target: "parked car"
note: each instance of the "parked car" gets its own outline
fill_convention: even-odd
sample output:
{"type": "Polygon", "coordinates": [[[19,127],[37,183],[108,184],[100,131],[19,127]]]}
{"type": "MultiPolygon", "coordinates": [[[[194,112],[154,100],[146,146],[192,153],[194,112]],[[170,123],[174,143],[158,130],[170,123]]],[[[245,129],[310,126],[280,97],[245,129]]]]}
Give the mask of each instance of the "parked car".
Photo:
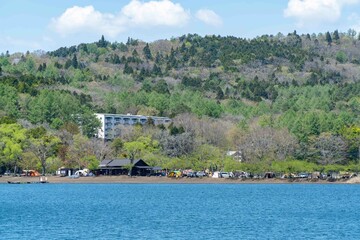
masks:
{"type": "Polygon", "coordinates": [[[196,177],[204,177],[208,175],[203,171],[199,171],[197,172],[196,173],[196,177]]]}
{"type": "Polygon", "coordinates": [[[319,178],[322,179],[323,179],[323,180],[328,178],[328,174],[324,173],[320,173],[320,174],[319,178]]]}
{"type": "Polygon", "coordinates": [[[164,172],[154,172],[147,175],[148,176],[150,177],[151,176],[166,176],[166,173],[164,172]]]}
{"type": "Polygon", "coordinates": [[[222,178],[233,178],[234,176],[235,175],[231,172],[220,172],[221,179],[222,178]]]}
{"type": "Polygon", "coordinates": [[[90,172],[89,169],[82,169],[84,170],[80,170],[76,171],[74,175],[84,176],[84,177],[89,175],[90,172]]]}
{"type": "Polygon", "coordinates": [[[250,178],[252,177],[250,173],[242,171],[238,172],[235,172],[234,175],[235,178],[250,178]]]}
{"type": "Polygon", "coordinates": [[[172,171],[170,172],[169,172],[167,176],[173,178],[179,178],[183,176],[181,171],[172,171]]]}
{"type": "Polygon", "coordinates": [[[275,173],[271,172],[267,172],[264,174],[264,178],[275,178],[275,173]]]}
{"type": "Polygon", "coordinates": [[[297,176],[299,176],[299,178],[309,178],[309,173],[301,173],[297,176]]]}
{"type": "Polygon", "coordinates": [[[188,172],[187,175],[188,178],[191,178],[196,177],[196,173],[194,172],[188,172]]]}

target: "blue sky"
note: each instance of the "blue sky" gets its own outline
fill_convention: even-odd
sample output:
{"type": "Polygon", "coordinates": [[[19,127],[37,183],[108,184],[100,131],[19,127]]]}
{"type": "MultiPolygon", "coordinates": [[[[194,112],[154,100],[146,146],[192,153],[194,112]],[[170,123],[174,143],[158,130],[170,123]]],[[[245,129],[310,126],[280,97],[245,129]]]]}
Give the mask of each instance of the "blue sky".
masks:
{"type": "Polygon", "coordinates": [[[13,0],[0,2],[0,20],[2,24],[0,31],[0,52],[10,51],[10,53],[40,50],[54,50],[60,47],[69,46],[97,41],[103,34],[108,41],[125,42],[129,36],[149,42],[160,39],[168,39],[190,33],[196,33],[202,35],[211,34],[251,38],[264,34],[276,34],[280,32],[286,34],[295,30],[299,33],[315,33],[338,30],[344,32],[351,28],[360,32],[360,0],[226,0],[71,0],[52,1],[48,0],[13,0]]]}

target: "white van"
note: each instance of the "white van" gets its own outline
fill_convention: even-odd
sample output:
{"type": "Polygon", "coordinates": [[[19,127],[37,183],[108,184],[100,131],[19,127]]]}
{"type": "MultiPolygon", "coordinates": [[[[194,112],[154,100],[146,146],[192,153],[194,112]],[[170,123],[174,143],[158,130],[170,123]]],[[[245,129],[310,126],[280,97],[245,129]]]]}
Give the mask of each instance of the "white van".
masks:
{"type": "Polygon", "coordinates": [[[212,178],[233,178],[234,176],[235,175],[231,172],[221,172],[217,171],[213,173],[212,178]]]}
{"type": "Polygon", "coordinates": [[[221,178],[221,175],[219,171],[215,171],[212,176],[212,178],[221,178]]]}
{"type": "Polygon", "coordinates": [[[232,172],[220,172],[221,178],[233,178],[234,176],[232,172]]]}
{"type": "Polygon", "coordinates": [[[87,169],[82,169],[84,170],[80,170],[76,171],[74,175],[84,176],[88,176],[90,171],[87,169]]]}

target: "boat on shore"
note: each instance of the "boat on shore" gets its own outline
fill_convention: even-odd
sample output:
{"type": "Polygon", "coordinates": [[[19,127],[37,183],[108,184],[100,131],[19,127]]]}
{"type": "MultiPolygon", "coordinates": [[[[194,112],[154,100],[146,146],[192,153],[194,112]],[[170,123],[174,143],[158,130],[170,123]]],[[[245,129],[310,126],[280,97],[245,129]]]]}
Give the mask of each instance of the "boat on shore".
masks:
{"type": "Polygon", "coordinates": [[[44,176],[40,176],[38,181],[7,181],[9,185],[10,184],[40,184],[49,183],[47,179],[48,178],[44,176]]]}
{"type": "Polygon", "coordinates": [[[8,184],[40,184],[49,183],[47,182],[42,182],[38,181],[32,182],[28,182],[14,181],[8,181],[8,184]]]}

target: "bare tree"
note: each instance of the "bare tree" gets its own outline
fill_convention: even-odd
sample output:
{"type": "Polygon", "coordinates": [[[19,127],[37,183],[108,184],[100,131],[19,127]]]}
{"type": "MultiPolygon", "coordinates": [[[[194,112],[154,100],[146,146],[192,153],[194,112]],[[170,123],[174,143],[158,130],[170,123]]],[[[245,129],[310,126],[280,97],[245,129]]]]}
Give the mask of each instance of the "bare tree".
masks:
{"type": "Polygon", "coordinates": [[[343,163],[346,158],[346,154],[347,146],[345,141],[341,137],[332,135],[331,133],[323,133],[319,135],[321,136],[310,138],[310,146],[309,150],[310,154],[310,157],[318,163],[322,165],[334,164],[339,163],[343,163]]]}
{"type": "Polygon", "coordinates": [[[268,128],[258,128],[254,129],[239,139],[239,143],[238,148],[242,152],[244,161],[249,162],[257,162],[267,160],[271,161],[276,160],[283,160],[293,155],[297,147],[297,143],[295,139],[288,131],[283,129],[279,130],[267,127],[268,128]]]}
{"type": "Polygon", "coordinates": [[[188,132],[176,135],[171,135],[167,132],[166,131],[162,131],[162,132],[155,136],[155,137],[159,142],[165,154],[170,157],[177,157],[190,154],[194,149],[196,146],[196,142],[192,133],[188,132]]]}
{"type": "Polygon", "coordinates": [[[112,152],[113,152],[108,142],[105,142],[104,140],[96,138],[92,138],[89,142],[89,147],[91,151],[96,157],[99,161],[101,161],[105,159],[106,157],[111,156],[112,152]]]}
{"type": "Polygon", "coordinates": [[[193,134],[197,140],[207,144],[211,144],[220,147],[225,148],[229,145],[228,141],[227,134],[235,125],[233,122],[226,120],[215,119],[204,117],[200,119],[195,116],[191,114],[185,113],[187,114],[182,114],[175,118],[174,121],[175,125],[182,126],[185,131],[193,134]]]}
{"type": "Polygon", "coordinates": [[[70,164],[80,168],[85,167],[86,167],[87,164],[85,160],[85,157],[91,155],[91,151],[89,141],[87,137],[80,135],[82,134],[76,134],[78,135],[74,135],[74,140],[72,144],[70,145],[68,153],[69,163],[70,164]]]}
{"type": "Polygon", "coordinates": [[[61,161],[65,163],[68,162],[67,156],[68,158],[68,152],[70,147],[73,143],[73,135],[69,132],[68,131],[63,129],[57,132],[57,136],[59,137],[61,141],[61,145],[59,147],[58,152],[58,156],[61,160],[61,161]]]}

